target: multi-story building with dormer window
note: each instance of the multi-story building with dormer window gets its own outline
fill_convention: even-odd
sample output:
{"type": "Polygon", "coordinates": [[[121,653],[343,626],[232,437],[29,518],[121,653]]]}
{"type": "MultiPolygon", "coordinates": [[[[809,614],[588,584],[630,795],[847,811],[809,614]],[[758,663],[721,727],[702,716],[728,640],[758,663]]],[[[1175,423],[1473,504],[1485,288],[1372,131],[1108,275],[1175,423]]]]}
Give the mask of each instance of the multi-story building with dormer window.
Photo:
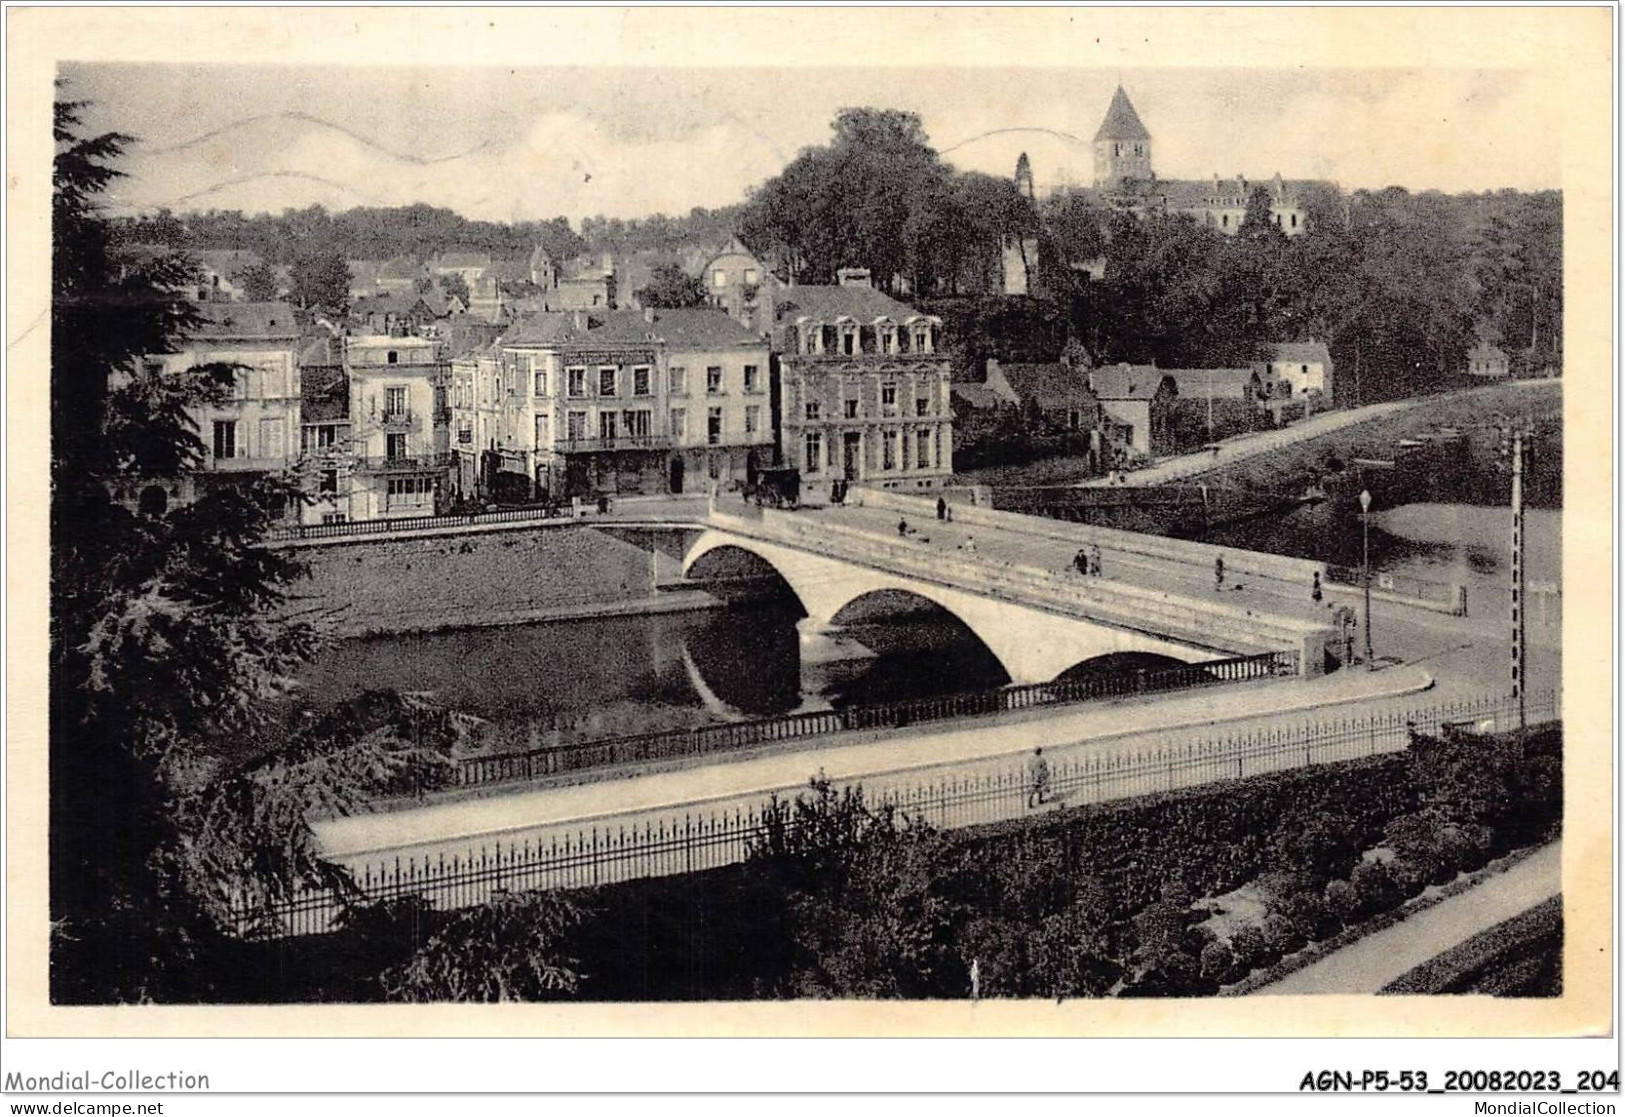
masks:
{"type": "Polygon", "coordinates": [[[875,289],[863,269],[843,269],[839,285],[791,286],[779,293],[775,339],[779,377],[778,421],[784,463],[799,468],[809,489],[836,479],[886,488],[928,488],[943,484],[952,474],[952,413],[950,403],[950,361],[939,349],[941,319],[917,311],[875,289]]]}

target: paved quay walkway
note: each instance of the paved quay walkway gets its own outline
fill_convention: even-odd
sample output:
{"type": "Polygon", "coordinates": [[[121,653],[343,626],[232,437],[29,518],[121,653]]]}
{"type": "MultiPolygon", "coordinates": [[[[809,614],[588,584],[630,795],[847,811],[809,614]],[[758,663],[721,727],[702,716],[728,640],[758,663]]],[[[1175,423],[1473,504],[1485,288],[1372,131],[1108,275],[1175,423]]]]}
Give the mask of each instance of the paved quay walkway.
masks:
{"type": "Polygon", "coordinates": [[[1103,758],[1171,745],[1365,715],[1377,704],[1409,709],[1433,704],[1431,675],[1419,667],[1405,667],[1373,672],[1349,671],[1313,679],[1278,680],[1080,705],[1048,716],[1011,722],[979,719],[861,743],[833,743],[792,752],[737,760],[607,782],[548,789],[518,790],[490,797],[319,822],[316,828],[326,854],[353,866],[385,862],[396,856],[466,856],[494,842],[541,841],[590,826],[632,826],[664,822],[700,807],[713,814],[756,809],[772,793],[795,795],[820,771],[838,783],[860,783],[872,794],[1023,768],[1031,749],[1042,746],[1057,768],[1076,758],[1103,758]]]}
{"type": "Polygon", "coordinates": [[[1539,850],[1509,869],[1400,922],[1365,937],[1284,978],[1254,991],[1251,995],[1373,994],[1418,966],[1494,926],[1516,916],[1561,891],[1561,842],[1557,841],[1539,850]]]}

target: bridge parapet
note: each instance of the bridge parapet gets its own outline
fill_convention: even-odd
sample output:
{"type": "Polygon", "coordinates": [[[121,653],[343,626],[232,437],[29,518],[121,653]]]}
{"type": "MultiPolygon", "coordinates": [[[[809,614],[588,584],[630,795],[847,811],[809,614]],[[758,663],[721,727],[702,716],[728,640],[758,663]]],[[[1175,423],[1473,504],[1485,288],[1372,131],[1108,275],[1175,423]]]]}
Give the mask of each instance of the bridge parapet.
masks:
{"type": "Polygon", "coordinates": [[[1324,649],[1337,635],[1330,627],[1289,617],[1261,614],[1246,609],[1117,582],[1102,586],[1059,576],[1051,571],[981,556],[924,551],[916,544],[891,541],[867,531],[825,521],[808,521],[792,513],[767,510],[746,517],[714,512],[712,522],[721,529],[981,595],[1232,655],[1287,650],[1296,653],[1302,674],[1319,674],[1324,665],[1324,649]]]}

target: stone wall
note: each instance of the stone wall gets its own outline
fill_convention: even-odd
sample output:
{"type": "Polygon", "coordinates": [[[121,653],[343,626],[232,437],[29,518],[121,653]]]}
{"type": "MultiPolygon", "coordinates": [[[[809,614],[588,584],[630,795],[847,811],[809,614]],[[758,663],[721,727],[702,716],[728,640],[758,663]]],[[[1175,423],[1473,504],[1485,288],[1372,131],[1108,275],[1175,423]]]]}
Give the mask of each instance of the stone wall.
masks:
{"type": "Polygon", "coordinates": [[[303,549],[299,554],[310,566],[310,578],[298,585],[290,610],[319,621],[337,637],[503,624],[550,618],[699,606],[709,601],[702,593],[660,593],[656,583],[671,581],[675,562],[641,538],[625,539],[593,526],[565,524],[486,534],[347,543],[303,549]]]}

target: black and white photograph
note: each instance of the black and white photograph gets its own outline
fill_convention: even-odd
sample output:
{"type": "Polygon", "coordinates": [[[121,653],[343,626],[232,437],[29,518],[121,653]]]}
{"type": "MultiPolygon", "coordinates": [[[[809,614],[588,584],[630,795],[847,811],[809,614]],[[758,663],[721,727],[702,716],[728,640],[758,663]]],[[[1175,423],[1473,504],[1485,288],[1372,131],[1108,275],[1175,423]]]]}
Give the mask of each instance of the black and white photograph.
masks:
{"type": "MultiPolygon", "coordinates": [[[[1280,1017],[1279,1035],[1315,1034],[1313,997],[1367,998],[1403,1032],[1585,1003],[1609,1027],[1611,459],[1608,261],[1576,311],[1572,105],[1534,64],[1339,64],[1089,50],[1079,10],[1077,64],[1026,64],[904,10],[686,10],[681,27],[784,21],[729,66],[636,54],[668,13],[623,9],[624,61],[578,62],[540,37],[529,61],[368,50],[364,30],[414,13],[355,8],[354,52],[296,58],[301,9],[257,9],[267,48],[207,58],[61,54],[50,69],[49,268],[41,321],[10,313],[42,346],[37,427],[42,613],[39,690],[20,694],[38,713],[37,862],[25,929],[14,884],[7,933],[38,937],[45,1010],[168,1007],[611,1005],[794,1005],[784,1035],[830,1008],[923,1004],[1071,1021],[1173,998],[1280,1017]],[[829,45],[838,39],[909,65],[847,64],[829,45]],[[1576,708],[1596,722],[1566,748],[1576,708]]],[[[1563,27],[1609,56],[1608,12],[1563,27]]]]}

